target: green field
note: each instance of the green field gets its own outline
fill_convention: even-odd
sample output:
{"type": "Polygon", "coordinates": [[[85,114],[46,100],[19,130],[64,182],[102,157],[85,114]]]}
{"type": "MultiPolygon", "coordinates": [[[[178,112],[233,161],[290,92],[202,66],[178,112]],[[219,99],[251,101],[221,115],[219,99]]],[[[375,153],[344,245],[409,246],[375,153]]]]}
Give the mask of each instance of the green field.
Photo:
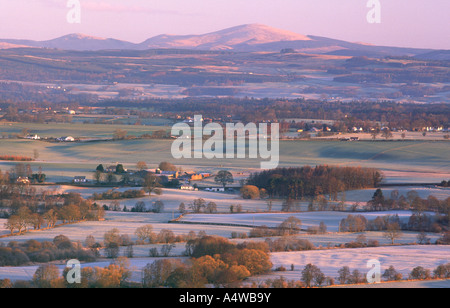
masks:
{"type": "MultiPolygon", "coordinates": [[[[52,181],[60,181],[78,175],[86,175],[92,178],[92,172],[99,163],[106,165],[120,163],[132,169],[138,161],[144,161],[153,168],[163,161],[168,161],[189,170],[208,171],[213,172],[220,169],[227,169],[237,172],[249,172],[259,170],[261,159],[188,159],[174,160],[171,152],[172,140],[152,140],[146,139],[65,143],[56,143],[19,139],[0,139],[0,155],[19,155],[33,157],[36,149],[39,156],[37,161],[30,163],[34,169],[41,166],[52,181]]],[[[445,141],[371,141],[349,142],[311,140],[307,141],[280,141],[280,166],[284,167],[322,164],[348,166],[374,167],[385,171],[388,178],[396,178],[396,181],[416,182],[427,181],[435,182],[450,178],[450,163],[448,157],[450,143],[445,141]]],[[[103,125],[89,124],[14,124],[10,125],[3,123],[0,127],[0,132],[13,133],[20,133],[23,128],[42,137],[58,137],[67,135],[93,139],[110,139],[116,129],[123,129],[133,136],[169,128],[165,126],[103,125]]],[[[6,170],[16,163],[10,162],[0,162],[0,169],[6,170]]]]}
{"type": "MultiPolygon", "coordinates": [[[[90,139],[103,138],[112,138],[115,130],[119,129],[127,131],[129,135],[137,136],[147,133],[151,133],[158,130],[165,129],[170,129],[169,126],[162,126],[168,124],[168,120],[156,120],[150,121],[148,125],[134,125],[100,124],[86,124],[77,122],[73,123],[53,123],[49,124],[29,123],[16,123],[0,122],[0,133],[13,134],[20,134],[23,129],[27,129],[30,133],[38,135],[43,138],[49,138],[53,137],[57,138],[63,136],[72,136],[76,138],[86,138],[90,139]]],[[[111,118],[115,118],[112,115],[111,118]]]]}

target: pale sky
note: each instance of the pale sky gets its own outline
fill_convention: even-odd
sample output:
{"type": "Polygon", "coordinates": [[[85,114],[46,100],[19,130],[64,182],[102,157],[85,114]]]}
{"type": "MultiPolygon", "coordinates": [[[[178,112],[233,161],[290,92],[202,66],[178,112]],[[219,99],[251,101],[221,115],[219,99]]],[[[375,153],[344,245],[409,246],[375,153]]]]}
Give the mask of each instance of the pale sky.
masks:
{"type": "Polygon", "coordinates": [[[151,37],[161,34],[203,34],[243,24],[258,23],[306,35],[314,35],[345,40],[352,42],[361,42],[379,45],[444,49],[450,49],[450,0],[378,0],[381,5],[381,24],[368,24],[366,17],[370,9],[367,5],[368,0],[79,0],[81,7],[81,24],[71,24],[67,22],[67,15],[70,9],[66,7],[69,0],[0,0],[0,38],[10,38],[46,40],[72,33],[79,33],[101,37],[109,37],[139,43],[151,37]]]}

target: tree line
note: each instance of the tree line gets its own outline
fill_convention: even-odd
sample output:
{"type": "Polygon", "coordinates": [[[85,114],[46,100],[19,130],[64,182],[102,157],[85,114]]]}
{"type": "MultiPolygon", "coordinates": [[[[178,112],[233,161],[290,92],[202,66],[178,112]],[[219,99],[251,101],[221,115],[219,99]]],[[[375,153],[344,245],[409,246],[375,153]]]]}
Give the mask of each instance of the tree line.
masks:
{"type": "Polygon", "coordinates": [[[406,193],[406,195],[400,195],[399,191],[395,190],[391,192],[390,196],[386,196],[381,189],[377,189],[372,198],[367,204],[366,208],[370,211],[405,210],[410,210],[414,213],[409,220],[408,224],[402,228],[414,231],[425,231],[440,232],[446,229],[450,226],[450,197],[444,200],[440,200],[431,194],[426,198],[421,198],[418,193],[419,192],[413,190],[406,193]],[[431,216],[429,212],[435,213],[434,217],[431,216]]]}
{"type": "Polygon", "coordinates": [[[23,243],[21,243],[14,241],[9,242],[8,245],[0,244],[0,266],[20,266],[28,264],[31,262],[44,263],[60,260],[77,259],[81,261],[95,261],[96,257],[95,254],[90,251],[85,249],[77,243],[73,243],[65,235],[60,235],[55,237],[52,241],[47,241],[41,242],[34,240],[29,240],[23,243]]]}
{"type": "Polygon", "coordinates": [[[206,236],[201,238],[189,241],[188,245],[191,252],[191,259],[187,262],[177,259],[161,259],[146,265],[142,270],[142,278],[140,283],[130,282],[131,273],[128,259],[124,257],[117,258],[108,266],[103,268],[97,267],[84,267],[81,271],[81,284],[68,284],[66,279],[68,268],[61,274],[56,266],[49,264],[41,265],[36,271],[31,282],[17,282],[13,283],[7,280],[0,280],[0,286],[13,287],[23,286],[27,287],[56,288],[118,288],[122,287],[153,288],[163,287],[176,288],[203,288],[207,285],[213,285],[217,287],[239,286],[243,280],[251,276],[266,273],[272,268],[268,253],[255,244],[236,245],[221,237],[206,236]]]}
{"type": "MultiPolygon", "coordinates": [[[[450,114],[450,106],[446,104],[428,104],[398,103],[389,101],[377,102],[356,101],[348,102],[330,102],[318,100],[294,99],[274,99],[234,98],[228,97],[226,98],[188,98],[181,100],[155,99],[149,99],[137,101],[126,101],[127,108],[123,108],[125,101],[119,100],[111,100],[98,103],[100,107],[108,107],[106,112],[114,114],[122,114],[124,109],[135,108],[146,108],[154,113],[142,113],[138,115],[142,119],[155,116],[159,116],[177,121],[181,118],[190,117],[194,114],[202,114],[204,118],[210,118],[217,122],[228,122],[230,118],[242,120],[244,123],[281,122],[286,119],[307,119],[330,120],[336,121],[332,131],[346,132],[355,127],[363,127],[366,132],[381,122],[391,128],[422,131],[426,127],[447,127],[450,114]]],[[[18,112],[36,108],[59,107],[46,101],[33,103],[4,101],[0,101],[0,108],[6,111],[5,119],[23,122],[48,121],[45,115],[32,115],[18,112]]],[[[70,117],[67,115],[54,115],[55,117],[70,117]]],[[[52,119],[60,122],[63,119],[52,119]]],[[[87,106],[92,104],[82,103],[87,106]]]]}
{"type": "Polygon", "coordinates": [[[58,222],[63,224],[89,220],[97,221],[103,219],[104,215],[104,209],[100,206],[90,200],[83,199],[80,194],[72,193],[61,195],[54,195],[44,192],[37,194],[34,188],[27,186],[23,187],[20,185],[12,185],[13,191],[2,191],[4,195],[8,195],[8,199],[2,201],[0,205],[9,209],[8,211],[3,211],[3,215],[7,220],[4,226],[12,235],[17,234],[22,234],[30,229],[39,230],[45,228],[53,228],[57,226],[58,222]]]}
{"type": "MultiPolygon", "coordinates": [[[[106,267],[82,267],[81,272],[81,282],[77,284],[71,284],[67,282],[68,268],[64,270],[62,276],[57,266],[50,264],[40,265],[35,272],[31,281],[12,281],[8,279],[0,280],[0,288],[155,288],[162,287],[183,288],[204,287],[208,282],[216,287],[238,287],[242,285],[242,279],[250,273],[245,265],[228,265],[217,256],[216,258],[207,255],[193,260],[190,265],[178,259],[162,259],[146,265],[142,270],[142,278],[140,283],[131,282],[131,267],[128,259],[123,257],[119,258],[106,267]]],[[[282,276],[278,278],[250,283],[251,288],[305,288],[368,283],[366,274],[357,269],[352,270],[349,266],[344,266],[338,270],[336,277],[326,276],[318,266],[310,263],[301,269],[300,280],[288,280],[282,276]]],[[[450,263],[438,265],[433,271],[420,266],[413,268],[407,276],[397,271],[394,266],[389,266],[380,277],[385,281],[390,282],[400,281],[404,279],[420,281],[435,279],[450,279],[450,263]]],[[[279,266],[276,271],[285,273],[287,269],[283,266],[279,266]]],[[[289,270],[294,271],[296,267],[292,263],[289,270]]],[[[240,262],[251,266],[252,262],[248,261],[240,262]]]]}
{"type": "Polygon", "coordinates": [[[369,188],[373,188],[379,186],[383,178],[382,174],[378,170],[370,168],[352,167],[336,167],[323,165],[314,167],[309,166],[292,168],[279,168],[251,174],[248,180],[248,184],[253,185],[261,189],[265,189],[270,197],[280,197],[285,199],[298,200],[307,197],[312,197],[326,194],[337,200],[338,193],[349,190],[369,188]]]}

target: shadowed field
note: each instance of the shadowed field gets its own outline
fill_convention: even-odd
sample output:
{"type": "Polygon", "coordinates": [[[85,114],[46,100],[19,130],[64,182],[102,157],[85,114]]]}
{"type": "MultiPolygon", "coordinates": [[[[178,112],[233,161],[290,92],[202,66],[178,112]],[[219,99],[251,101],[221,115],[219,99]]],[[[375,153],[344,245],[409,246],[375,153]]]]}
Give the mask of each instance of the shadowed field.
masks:
{"type": "MultiPolygon", "coordinates": [[[[0,139],[0,155],[20,155],[32,157],[36,149],[40,155],[37,161],[30,164],[37,169],[40,165],[48,176],[49,181],[63,181],[71,178],[75,175],[85,175],[92,179],[92,172],[98,164],[122,163],[129,168],[134,168],[137,161],[146,161],[149,166],[154,167],[163,161],[168,161],[187,169],[203,170],[212,172],[222,169],[230,169],[238,172],[247,171],[253,172],[259,169],[261,160],[255,159],[186,159],[174,160],[171,152],[172,140],[152,140],[144,139],[113,141],[66,143],[51,143],[43,141],[38,141],[11,139],[0,139]]],[[[280,141],[280,167],[326,164],[330,165],[372,167],[381,169],[386,172],[387,181],[404,182],[439,182],[450,177],[450,164],[448,157],[449,143],[444,141],[371,141],[349,142],[310,140],[312,141],[280,141]]],[[[109,136],[104,125],[92,125],[83,132],[84,136],[90,134],[103,137],[109,136]]],[[[9,162],[0,162],[0,168],[5,170],[15,163],[9,162]]],[[[135,128],[135,133],[143,133],[142,128],[135,128]]],[[[60,134],[71,132],[71,129],[60,134]]],[[[111,126],[107,131],[113,131],[111,126]]]]}

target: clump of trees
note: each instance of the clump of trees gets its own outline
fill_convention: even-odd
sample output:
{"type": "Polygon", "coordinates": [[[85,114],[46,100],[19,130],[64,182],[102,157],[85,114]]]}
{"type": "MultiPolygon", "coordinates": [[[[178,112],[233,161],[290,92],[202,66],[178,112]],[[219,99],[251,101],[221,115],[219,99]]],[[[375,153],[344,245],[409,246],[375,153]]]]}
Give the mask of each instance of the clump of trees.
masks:
{"type": "Polygon", "coordinates": [[[154,229],[152,225],[148,224],[140,227],[136,229],[134,234],[138,239],[135,244],[160,244],[158,243],[170,244],[182,242],[186,242],[204,237],[207,233],[205,231],[201,231],[197,233],[194,231],[190,231],[186,234],[175,235],[173,231],[167,229],[163,229],[158,233],[154,232],[154,229]]]}
{"type": "Polygon", "coordinates": [[[450,187],[450,179],[449,181],[445,181],[445,180],[441,182],[440,185],[442,187],[450,187]]]}
{"type": "Polygon", "coordinates": [[[167,171],[174,172],[178,171],[178,168],[174,165],[172,163],[166,162],[161,162],[159,165],[159,169],[162,171],[167,171]]]}
{"type": "Polygon", "coordinates": [[[371,188],[379,186],[383,178],[382,174],[377,169],[354,167],[342,167],[322,166],[312,167],[307,166],[298,168],[279,168],[252,174],[248,180],[248,184],[265,189],[270,197],[279,197],[287,199],[298,200],[307,197],[312,197],[320,195],[329,195],[332,199],[337,200],[338,193],[349,190],[356,189],[371,188]]]}
{"type": "Polygon", "coordinates": [[[30,204],[27,200],[19,198],[14,206],[10,207],[11,213],[4,226],[10,231],[12,236],[15,232],[20,235],[31,228],[38,230],[45,228],[54,228],[59,221],[63,224],[88,220],[93,221],[98,221],[103,219],[104,215],[104,209],[88,200],[83,199],[79,194],[73,193],[61,196],[58,202],[54,202],[53,198],[44,201],[41,205],[38,200],[30,204]]]}
{"type": "Polygon", "coordinates": [[[122,192],[112,190],[108,190],[108,191],[101,193],[95,193],[92,195],[92,199],[95,200],[111,200],[124,199],[143,198],[146,194],[144,190],[129,190],[122,192]]]}
{"type": "MultiPolygon", "coordinates": [[[[218,285],[226,285],[237,282],[252,275],[256,275],[264,273],[270,270],[272,266],[266,245],[236,245],[224,238],[210,236],[206,236],[202,238],[189,241],[186,245],[186,253],[194,259],[193,264],[194,273],[203,273],[199,279],[205,283],[212,283],[218,285]],[[195,269],[197,265],[200,269],[195,269]]],[[[177,282],[171,285],[175,287],[181,285],[177,282]]]]}
{"type": "MultiPolygon", "coordinates": [[[[0,193],[9,191],[14,192],[18,187],[22,191],[31,183],[44,183],[46,179],[46,175],[42,172],[42,168],[40,166],[38,173],[34,173],[34,172],[30,164],[18,163],[12,167],[9,171],[3,173],[0,169],[0,193]],[[24,179],[26,178],[29,180],[24,182],[20,181],[16,181],[20,178],[24,179]]],[[[3,195],[3,197],[8,197],[8,195],[3,195]]]]}
{"type": "Polygon", "coordinates": [[[261,197],[261,193],[259,188],[255,186],[251,185],[246,185],[242,187],[240,192],[241,192],[243,199],[258,199],[261,197]]]}
{"type": "MultiPolygon", "coordinates": [[[[313,264],[307,264],[301,272],[301,281],[288,281],[283,277],[276,279],[270,279],[258,284],[254,283],[253,282],[252,287],[264,288],[295,288],[314,287],[331,286],[336,284],[340,285],[353,284],[364,284],[368,283],[366,274],[357,269],[352,270],[349,266],[344,266],[338,270],[338,276],[334,278],[326,276],[320,269],[320,268],[313,264]]],[[[440,265],[432,271],[419,266],[413,269],[409,274],[406,279],[417,280],[444,279],[450,278],[450,263],[440,265]]],[[[392,266],[390,266],[381,276],[386,282],[401,281],[406,278],[392,266]]],[[[277,269],[284,272],[287,269],[283,266],[279,266],[277,269]]],[[[295,266],[291,265],[291,271],[295,266]]]]}
{"type": "Polygon", "coordinates": [[[24,156],[14,155],[0,155],[0,160],[11,161],[33,161],[33,158],[24,156]]]}
{"type": "Polygon", "coordinates": [[[221,237],[204,236],[204,237],[192,239],[186,245],[186,251],[192,258],[189,263],[185,263],[178,260],[159,260],[146,266],[143,270],[142,286],[151,288],[160,287],[171,287],[175,288],[194,287],[203,287],[207,284],[211,284],[217,287],[223,287],[236,286],[243,280],[253,275],[264,273],[270,270],[272,266],[269,258],[267,249],[263,246],[251,244],[247,245],[236,245],[221,237]]]}
{"type": "Polygon", "coordinates": [[[227,185],[235,183],[234,182],[234,178],[231,172],[230,172],[226,170],[222,170],[218,172],[219,173],[215,176],[214,181],[219,184],[220,184],[225,188],[227,185]]]}
{"type": "Polygon", "coordinates": [[[29,287],[46,288],[113,288],[130,287],[134,285],[128,281],[131,276],[129,261],[125,258],[119,258],[109,265],[105,267],[83,267],[81,270],[81,283],[70,284],[66,278],[69,273],[69,267],[64,270],[62,275],[60,275],[59,270],[55,265],[47,264],[39,266],[35,273],[31,282],[32,283],[24,284],[29,287]]]}
{"type": "Polygon", "coordinates": [[[300,239],[293,237],[282,237],[274,240],[270,239],[266,239],[265,243],[267,244],[270,252],[279,252],[300,251],[304,251],[313,250],[317,248],[309,241],[305,239],[300,239]]]}
{"type": "MultiPolygon", "coordinates": [[[[265,225],[257,226],[251,229],[248,234],[249,238],[263,237],[267,237],[280,236],[287,237],[299,234],[301,230],[302,224],[301,220],[293,216],[286,218],[281,224],[274,228],[270,228],[265,225]]],[[[324,222],[322,222],[316,227],[309,226],[307,230],[309,234],[325,234],[327,231],[327,227],[324,222]]]]}
{"type": "Polygon", "coordinates": [[[33,262],[45,263],[57,260],[77,259],[81,261],[95,261],[96,258],[92,251],[85,249],[80,245],[72,242],[66,236],[60,235],[49,241],[40,242],[35,240],[29,240],[23,243],[12,241],[5,247],[0,246],[0,266],[21,266],[33,262]]]}
{"type": "MultiPolygon", "coordinates": [[[[394,245],[394,241],[402,236],[400,219],[399,219],[398,215],[389,215],[381,217],[380,216],[373,220],[369,222],[363,215],[348,215],[347,218],[341,220],[339,227],[340,232],[361,232],[369,230],[372,231],[385,231],[385,238],[390,240],[394,245]]],[[[359,245],[354,244],[350,246],[355,247],[359,245]]],[[[361,243],[360,248],[365,246],[361,243]]]]}
{"type": "MultiPolygon", "coordinates": [[[[416,191],[410,191],[406,193],[406,196],[402,195],[401,196],[397,190],[392,191],[389,197],[386,197],[381,189],[377,189],[372,198],[367,204],[367,210],[372,211],[403,210],[411,210],[413,213],[406,225],[401,225],[402,229],[416,231],[441,232],[443,229],[448,228],[450,221],[450,197],[444,200],[440,200],[431,195],[426,198],[421,198],[416,191]],[[429,212],[435,212],[435,217],[430,216],[429,212]]],[[[376,224],[377,225],[381,224],[380,218],[376,224]]],[[[370,228],[376,230],[375,226],[370,228]]]]}
{"type": "MultiPolygon", "coordinates": [[[[31,281],[17,281],[13,282],[8,279],[0,280],[0,288],[128,288],[133,287],[156,288],[160,287],[181,288],[202,288],[209,284],[219,287],[239,287],[242,281],[254,274],[267,272],[273,265],[265,261],[266,247],[260,243],[244,243],[234,247],[233,253],[238,253],[232,258],[227,254],[204,255],[186,262],[179,259],[161,259],[146,265],[142,270],[142,278],[140,283],[130,282],[131,274],[130,265],[127,257],[119,257],[106,267],[82,267],[81,272],[81,283],[69,284],[66,278],[70,269],[66,268],[61,276],[59,269],[54,264],[43,264],[38,267],[31,281]]],[[[334,278],[325,275],[319,267],[311,263],[302,268],[300,281],[288,281],[283,277],[268,280],[261,282],[253,282],[251,286],[261,288],[304,288],[330,286],[337,284],[362,284],[367,283],[366,275],[357,269],[351,270],[347,265],[338,270],[338,276],[334,278]]],[[[450,279],[450,263],[438,265],[433,271],[420,266],[413,269],[408,275],[408,279],[418,280],[441,279],[450,279]]],[[[386,281],[400,281],[405,278],[391,265],[381,277],[386,281]]],[[[204,238],[213,247],[211,251],[216,251],[222,245],[229,246],[226,242],[219,238],[215,241],[204,238]]],[[[278,266],[278,271],[286,271],[286,267],[278,266]]],[[[293,263],[290,267],[292,272],[295,267],[293,263]]]]}
{"type": "MultiPolygon", "coordinates": [[[[216,213],[218,209],[216,208],[218,207],[216,203],[212,201],[208,202],[202,198],[198,198],[198,199],[193,200],[193,202],[188,204],[188,208],[194,213],[199,213],[203,212],[208,213],[216,213]]],[[[184,203],[179,206],[180,212],[186,212],[186,207],[184,203]]]]}

